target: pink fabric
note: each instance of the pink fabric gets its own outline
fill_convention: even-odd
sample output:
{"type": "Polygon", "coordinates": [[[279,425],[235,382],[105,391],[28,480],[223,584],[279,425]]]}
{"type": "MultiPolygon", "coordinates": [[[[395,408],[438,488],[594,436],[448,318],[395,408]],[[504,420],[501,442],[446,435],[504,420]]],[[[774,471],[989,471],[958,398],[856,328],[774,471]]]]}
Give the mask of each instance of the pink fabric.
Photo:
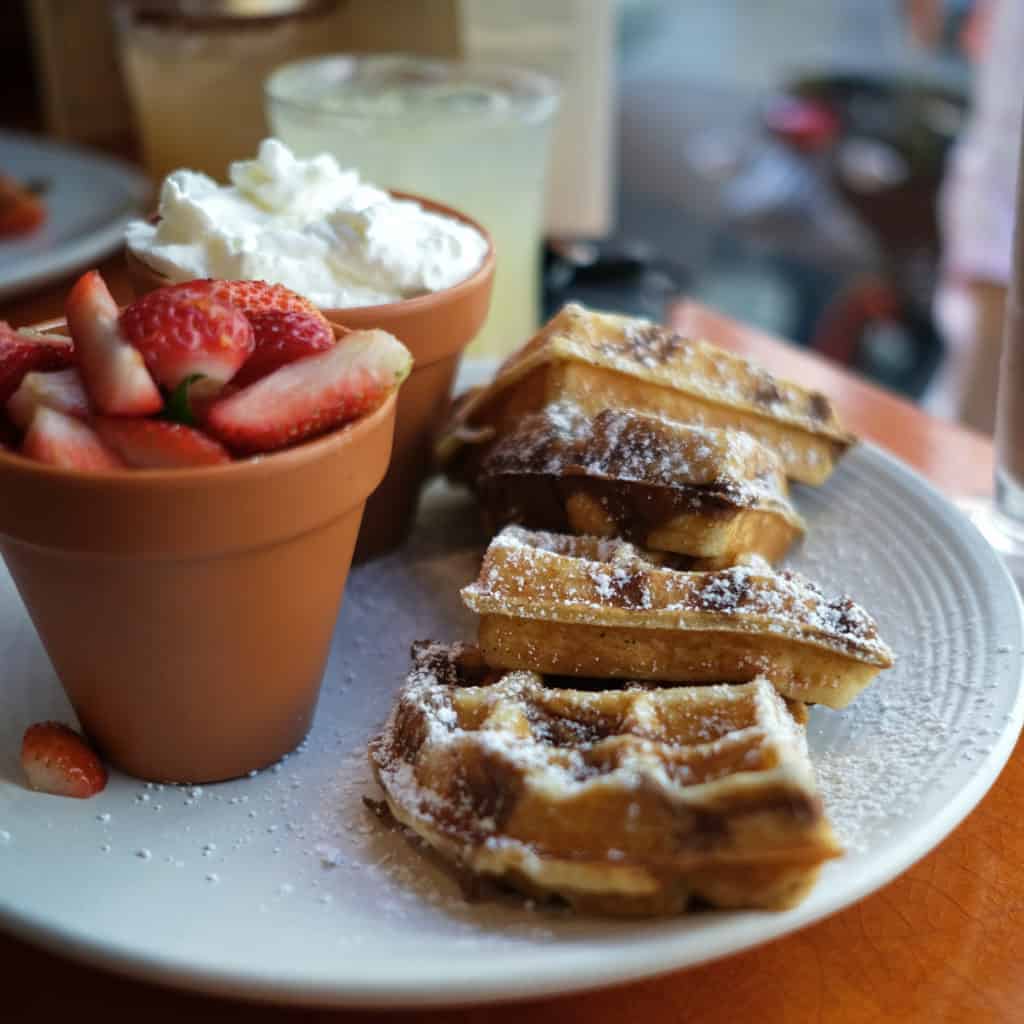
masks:
{"type": "Polygon", "coordinates": [[[990,0],[994,5],[988,27],[988,44],[977,70],[972,109],[964,134],[954,150],[941,199],[940,208],[947,270],[953,275],[1002,282],[1009,281],[1017,172],[1024,117],[1024,0],[990,0]]]}

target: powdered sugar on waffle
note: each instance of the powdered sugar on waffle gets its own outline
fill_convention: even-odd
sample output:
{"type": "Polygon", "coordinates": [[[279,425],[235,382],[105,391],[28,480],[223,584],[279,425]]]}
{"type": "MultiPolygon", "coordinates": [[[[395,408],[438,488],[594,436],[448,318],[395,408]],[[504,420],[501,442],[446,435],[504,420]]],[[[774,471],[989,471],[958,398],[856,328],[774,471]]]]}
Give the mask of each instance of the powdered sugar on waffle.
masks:
{"type": "Polygon", "coordinates": [[[645,321],[622,319],[620,323],[620,335],[611,332],[599,343],[599,349],[604,356],[628,370],[628,363],[635,363],[656,377],[670,372],[675,386],[709,400],[748,408],[811,431],[821,431],[827,424],[828,432],[839,432],[830,401],[819,393],[806,391],[793,383],[778,378],[752,361],[732,354],[702,340],[684,337],[664,326],[645,321]]]}
{"type": "Polygon", "coordinates": [[[526,671],[509,672],[482,688],[453,683],[462,645],[420,645],[396,706],[372,755],[382,784],[394,804],[436,829],[480,838],[500,830],[493,818],[481,815],[470,794],[455,788],[442,794],[421,783],[415,768],[422,758],[434,772],[436,763],[473,764],[478,755],[502,766],[525,785],[543,794],[553,805],[595,786],[631,790],[655,785],[668,799],[697,807],[720,798],[724,778],[739,779],[732,762],[720,772],[693,777],[682,751],[689,750],[696,759],[731,748],[748,749],[743,760],[747,799],[759,783],[769,788],[782,784],[810,798],[815,790],[804,736],[769,681],[761,677],[748,684],[677,688],[648,688],[626,684],[618,691],[600,692],[548,689],[542,676],[526,671]],[[617,738],[631,737],[629,748],[616,747],[610,760],[588,758],[588,752],[617,738]],[[663,715],[688,708],[691,717],[684,732],[674,731],[663,715]]]}
{"type": "Polygon", "coordinates": [[[636,624],[661,629],[688,620],[700,624],[702,616],[725,616],[739,628],[755,628],[786,635],[802,635],[879,665],[890,665],[894,656],[868,613],[847,596],[828,598],[814,582],[791,570],[773,571],[763,560],[713,572],[684,572],[657,566],[633,546],[613,539],[597,543],[591,538],[577,538],[509,526],[492,541],[477,581],[462,591],[465,601],[475,612],[502,611],[530,618],[560,620],[571,607],[574,621],[608,622],[609,605],[658,614],[636,624]]]}
{"type": "Polygon", "coordinates": [[[747,433],[679,423],[652,413],[608,409],[590,417],[571,402],[556,402],[524,418],[517,428],[495,444],[481,466],[481,475],[534,474],[561,477],[571,474],[672,488],[704,488],[740,508],[764,504],[782,505],[793,518],[795,514],[787,499],[783,466],[775,454],[747,433]]]}

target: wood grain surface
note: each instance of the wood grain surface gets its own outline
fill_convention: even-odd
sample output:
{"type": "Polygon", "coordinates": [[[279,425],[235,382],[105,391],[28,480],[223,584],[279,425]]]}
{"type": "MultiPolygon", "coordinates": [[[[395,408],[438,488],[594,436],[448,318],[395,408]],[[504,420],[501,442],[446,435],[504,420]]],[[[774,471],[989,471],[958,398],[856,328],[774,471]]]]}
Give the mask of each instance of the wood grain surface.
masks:
{"type": "Polygon", "coordinates": [[[864,438],[883,447],[917,469],[943,491],[953,495],[978,495],[992,492],[993,455],[990,439],[971,431],[926,415],[910,402],[878,388],[811,353],[732,320],[696,303],[682,302],[675,307],[670,323],[682,333],[699,336],[756,360],[775,373],[831,396],[845,425],[864,438]]]}
{"type": "MultiPolygon", "coordinates": [[[[453,1024],[562,1024],[569,1019],[601,1024],[685,1022],[771,1024],[864,1024],[878,1021],[935,1024],[1024,1022],[1024,822],[1017,799],[1024,796],[1024,767],[1018,750],[981,806],[939,848],[890,885],[851,908],[790,937],[716,963],[641,983],[588,994],[510,1006],[412,1014],[289,1009],[258,1006],[168,991],[73,963],[0,935],[0,976],[3,980],[0,1019],[20,1023],[101,1019],[110,1024],[178,1024],[182,1021],[265,1024],[316,1024],[370,1021],[441,1021],[453,1024]]],[[[672,318],[677,326],[754,357],[769,368],[832,395],[848,427],[893,451],[950,493],[981,493],[990,489],[992,449],[984,438],[928,417],[910,405],[804,353],[697,306],[684,303],[672,318]]],[[[60,313],[59,290],[0,308],[0,316],[21,324],[60,313]]],[[[120,292],[116,265],[108,268],[120,292]]]]}

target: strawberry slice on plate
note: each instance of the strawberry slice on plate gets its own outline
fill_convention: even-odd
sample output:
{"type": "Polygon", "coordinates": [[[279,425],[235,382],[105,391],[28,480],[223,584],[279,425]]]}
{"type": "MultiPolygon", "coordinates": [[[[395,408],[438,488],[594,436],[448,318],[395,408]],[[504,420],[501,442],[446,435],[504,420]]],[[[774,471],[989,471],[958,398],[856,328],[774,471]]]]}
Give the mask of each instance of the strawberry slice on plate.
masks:
{"type": "Polygon", "coordinates": [[[231,461],[228,452],[216,441],[197,430],[181,424],[161,420],[109,417],[98,417],[93,422],[93,426],[103,443],[127,465],[139,469],[167,469],[188,468],[223,464],[231,461]]]}
{"type": "Polygon", "coordinates": [[[18,388],[7,402],[6,408],[10,420],[22,430],[27,429],[37,409],[43,406],[80,418],[88,416],[90,407],[85,389],[77,370],[70,368],[53,372],[32,372],[25,375],[18,388]]]}
{"type": "Polygon", "coordinates": [[[39,227],[46,220],[46,209],[43,201],[29,189],[10,176],[0,174],[0,238],[11,238],[29,234],[39,227]]]}
{"type": "Polygon", "coordinates": [[[413,363],[409,351],[391,335],[377,329],[353,332],[326,351],[289,364],[210,406],[206,421],[207,429],[230,447],[245,453],[267,452],[305,440],[373,410],[407,377],[413,363]]]}
{"type": "Polygon", "coordinates": [[[106,769],[96,753],[78,732],[61,723],[49,721],[33,724],[25,732],[22,743],[21,761],[30,789],[54,795],[83,799],[94,796],[105,788],[108,778],[106,769]]]}
{"type": "Polygon", "coordinates": [[[22,443],[22,454],[37,461],[60,468],[88,472],[98,472],[121,469],[125,466],[111,451],[106,448],[97,434],[83,422],[56,410],[42,406],[36,410],[22,443]]]}
{"type": "Polygon", "coordinates": [[[19,387],[25,375],[31,371],[59,370],[71,365],[74,360],[74,348],[66,338],[53,337],[16,330],[4,321],[0,321],[0,404],[5,403],[19,387]]]}
{"type": "Polygon", "coordinates": [[[243,313],[225,301],[168,287],[151,292],[127,307],[121,315],[118,325],[124,337],[142,356],[151,375],[159,384],[172,391],[189,378],[203,378],[210,383],[218,386],[228,381],[252,353],[254,344],[252,328],[243,313]]]}
{"type": "Polygon", "coordinates": [[[325,320],[297,311],[270,310],[246,314],[254,333],[255,349],[231,382],[243,387],[269,374],[284,365],[328,349],[335,344],[334,332],[325,320]]]}
{"type": "Polygon", "coordinates": [[[230,304],[247,316],[270,311],[303,313],[328,323],[323,313],[309,300],[281,284],[270,284],[264,281],[199,279],[169,286],[168,290],[175,293],[195,297],[205,297],[230,304]]]}
{"type": "Polygon", "coordinates": [[[72,288],[66,303],[67,320],[74,342],[79,369],[92,403],[101,412],[113,415],[145,415],[159,411],[163,406],[163,400],[146,367],[141,354],[125,339],[118,325],[118,309],[99,272],[92,270],[83,275],[72,288]]]}

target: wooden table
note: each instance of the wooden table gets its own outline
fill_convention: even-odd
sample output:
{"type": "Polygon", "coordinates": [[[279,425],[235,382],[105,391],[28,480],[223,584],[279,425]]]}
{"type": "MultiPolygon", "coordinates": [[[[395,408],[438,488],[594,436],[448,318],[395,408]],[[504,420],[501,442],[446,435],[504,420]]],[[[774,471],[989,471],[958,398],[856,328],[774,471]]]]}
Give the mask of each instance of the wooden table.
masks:
{"type": "MultiPolygon", "coordinates": [[[[1024,763],[1014,756],[982,805],[939,848],[890,885],[851,908],[787,938],[713,964],[608,991],[505,1007],[417,1014],[299,1010],[250,1005],[173,992],[87,968],[0,935],[0,1019],[14,1023],[101,1019],[110,1024],[249,1021],[255,1024],[303,1024],[381,1020],[504,1024],[528,1018],[533,1024],[562,1024],[568,1018],[599,1024],[683,1022],[773,1024],[876,1022],[1019,1022],[1024,1020],[1024,822],[1018,801],[1024,800],[1024,763]]],[[[990,489],[993,450],[986,439],[929,417],[908,404],[806,354],[690,303],[675,309],[675,325],[752,356],[770,368],[831,394],[848,426],[901,456],[949,494],[985,493],[990,489]]],[[[0,307],[0,316],[20,324],[60,313],[60,289],[0,307]]],[[[115,261],[108,269],[119,293],[124,285],[115,261]]]]}

